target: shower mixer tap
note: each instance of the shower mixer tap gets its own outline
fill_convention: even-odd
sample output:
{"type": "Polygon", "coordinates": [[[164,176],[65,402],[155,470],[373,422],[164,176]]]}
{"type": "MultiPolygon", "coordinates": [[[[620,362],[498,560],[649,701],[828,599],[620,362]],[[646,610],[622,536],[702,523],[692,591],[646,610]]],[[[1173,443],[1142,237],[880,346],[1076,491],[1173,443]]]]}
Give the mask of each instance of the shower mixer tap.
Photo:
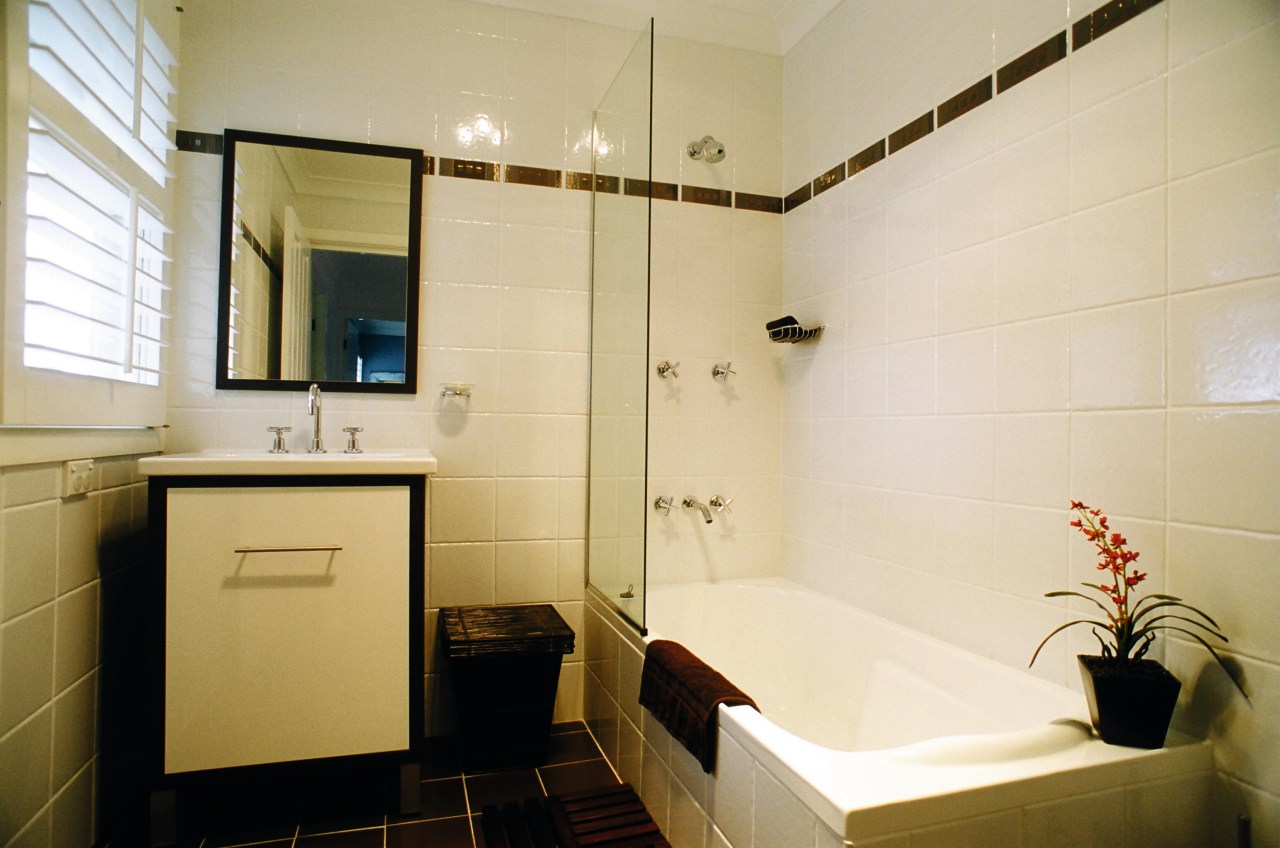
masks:
{"type": "Polygon", "coordinates": [[[710,524],[714,521],[711,512],[707,505],[699,502],[693,496],[686,496],[682,501],[682,507],[686,509],[698,509],[701,513],[706,524],[710,524]]]}
{"type": "Polygon", "coordinates": [[[679,361],[675,363],[665,360],[656,365],[656,372],[660,378],[665,379],[669,376],[673,378],[678,378],[679,374],[676,370],[680,365],[679,361]]]}

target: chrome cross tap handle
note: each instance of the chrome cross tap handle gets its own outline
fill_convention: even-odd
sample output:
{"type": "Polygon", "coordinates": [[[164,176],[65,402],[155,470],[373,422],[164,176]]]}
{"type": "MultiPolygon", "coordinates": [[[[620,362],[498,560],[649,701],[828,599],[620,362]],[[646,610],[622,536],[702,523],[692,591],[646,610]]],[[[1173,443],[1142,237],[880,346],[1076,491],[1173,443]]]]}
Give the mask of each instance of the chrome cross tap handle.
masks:
{"type": "Polygon", "coordinates": [[[717,363],[713,366],[712,375],[715,380],[722,383],[726,382],[729,375],[735,375],[737,372],[731,369],[732,362],[727,362],[723,364],[717,363]]]}
{"type": "Polygon", "coordinates": [[[350,454],[363,452],[358,443],[357,434],[363,431],[363,427],[354,426],[350,427],[344,427],[342,430],[348,434],[348,443],[344,453],[350,454]]]}
{"type": "Polygon", "coordinates": [[[679,374],[676,370],[680,364],[679,362],[674,363],[664,360],[657,365],[656,370],[659,377],[665,380],[669,375],[673,378],[678,378],[679,374]]]}
{"type": "Polygon", "coordinates": [[[668,515],[670,510],[674,504],[674,498],[669,496],[657,496],[652,504],[655,511],[660,512],[664,515],[668,515]]]}
{"type": "Polygon", "coordinates": [[[732,512],[729,505],[733,502],[733,498],[723,498],[718,495],[712,495],[708,503],[717,513],[727,511],[732,512]]]}
{"type": "Polygon", "coordinates": [[[266,429],[274,434],[274,438],[272,447],[270,453],[276,454],[289,452],[283,436],[284,433],[291,432],[292,427],[284,426],[271,426],[266,429]]]}

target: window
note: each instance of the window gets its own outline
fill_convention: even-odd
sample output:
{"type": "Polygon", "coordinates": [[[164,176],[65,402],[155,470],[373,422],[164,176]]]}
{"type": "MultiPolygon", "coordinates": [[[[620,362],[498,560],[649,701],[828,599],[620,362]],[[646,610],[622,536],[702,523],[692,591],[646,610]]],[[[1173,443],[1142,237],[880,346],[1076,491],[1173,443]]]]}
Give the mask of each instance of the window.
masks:
{"type": "Polygon", "coordinates": [[[28,5],[30,88],[26,172],[26,257],[23,362],[24,366],[148,386],[159,386],[167,315],[164,310],[167,272],[165,209],[169,201],[166,159],[172,149],[168,130],[175,119],[169,107],[175,91],[169,75],[177,61],[146,14],[145,0],[31,0],[28,5]]]}

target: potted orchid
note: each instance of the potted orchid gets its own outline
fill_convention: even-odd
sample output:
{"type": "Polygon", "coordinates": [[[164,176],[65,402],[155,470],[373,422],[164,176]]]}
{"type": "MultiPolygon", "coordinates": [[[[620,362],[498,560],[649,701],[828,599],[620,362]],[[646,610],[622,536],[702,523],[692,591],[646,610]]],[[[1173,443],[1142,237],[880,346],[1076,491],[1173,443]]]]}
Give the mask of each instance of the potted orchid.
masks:
{"type": "Polygon", "coordinates": [[[1078,655],[1092,722],[1100,737],[1108,743],[1155,749],[1163,745],[1181,683],[1157,661],[1145,658],[1159,631],[1178,632],[1196,641],[1209,651],[1247,700],[1247,695],[1236,675],[1205,637],[1228,641],[1210,616],[1173,595],[1153,593],[1139,597],[1133,592],[1148,576],[1135,566],[1140,552],[1129,549],[1126,537],[1110,528],[1107,516],[1079,501],[1071,501],[1071,508],[1078,516],[1069,523],[1095,545],[1099,558],[1096,569],[1104,575],[1099,582],[1081,584],[1102,594],[1103,599],[1074,590],[1051,591],[1045,597],[1078,597],[1100,608],[1101,617],[1074,619],[1054,629],[1036,648],[1031,665],[1052,636],[1076,625],[1089,625],[1102,650],[1099,655],[1078,655]]]}

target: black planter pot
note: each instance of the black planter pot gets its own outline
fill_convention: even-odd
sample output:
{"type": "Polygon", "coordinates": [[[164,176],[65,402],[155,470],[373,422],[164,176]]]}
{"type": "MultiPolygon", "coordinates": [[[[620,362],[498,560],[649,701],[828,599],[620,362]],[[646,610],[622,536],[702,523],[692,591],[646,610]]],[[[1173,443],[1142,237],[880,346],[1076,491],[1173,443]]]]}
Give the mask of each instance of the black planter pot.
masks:
{"type": "Polygon", "coordinates": [[[1151,749],[1163,747],[1181,685],[1178,679],[1155,660],[1120,660],[1093,655],[1079,655],[1078,659],[1093,726],[1103,741],[1112,744],[1151,749]]]}

